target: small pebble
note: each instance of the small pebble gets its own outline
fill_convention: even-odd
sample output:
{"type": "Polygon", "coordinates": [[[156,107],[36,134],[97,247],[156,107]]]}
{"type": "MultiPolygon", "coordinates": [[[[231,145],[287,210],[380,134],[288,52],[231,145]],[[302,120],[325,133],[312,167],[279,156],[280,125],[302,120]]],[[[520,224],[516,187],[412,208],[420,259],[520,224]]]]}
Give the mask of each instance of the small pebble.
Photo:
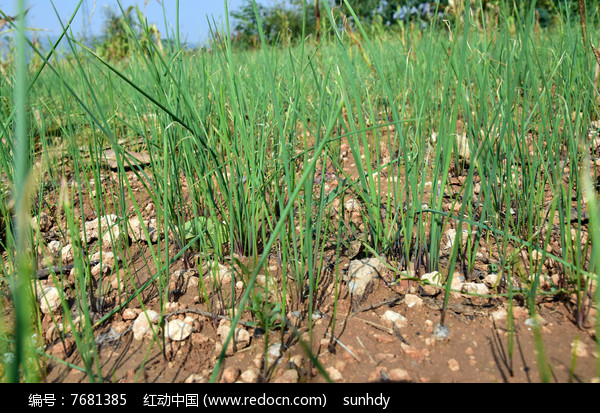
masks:
{"type": "Polygon", "coordinates": [[[449,338],[450,336],[450,331],[448,327],[444,325],[438,324],[434,327],[433,333],[433,337],[439,340],[444,340],[449,338]]]}
{"type": "Polygon", "coordinates": [[[240,368],[231,366],[232,367],[227,367],[223,372],[222,378],[222,382],[227,383],[233,383],[238,380],[241,374],[240,368]]]}
{"type": "Polygon", "coordinates": [[[448,366],[451,371],[456,372],[460,370],[460,367],[458,362],[454,359],[449,359],[448,362],[448,366]]]}
{"type": "Polygon", "coordinates": [[[245,383],[258,383],[259,373],[258,369],[252,368],[250,368],[242,373],[239,378],[245,383]]]}
{"type": "Polygon", "coordinates": [[[166,334],[168,338],[174,341],[182,341],[189,337],[193,330],[193,327],[180,319],[176,319],[169,322],[166,326],[166,334]]]}
{"type": "Polygon", "coordinates": [[[339,370],[334,367],[330,367],[326,368],[326,371],[332,381],[338,382],[342,380],[344,378],[343,377],[339,370]]]}
{"type": "Polygon", "coordinates": [[[409,374],[406,370],[400,368],[396,368],[391,370],[387,373],[389,380],[395,382],[399,382],[403,381],[404,382],[412,380],[409,374]]]}

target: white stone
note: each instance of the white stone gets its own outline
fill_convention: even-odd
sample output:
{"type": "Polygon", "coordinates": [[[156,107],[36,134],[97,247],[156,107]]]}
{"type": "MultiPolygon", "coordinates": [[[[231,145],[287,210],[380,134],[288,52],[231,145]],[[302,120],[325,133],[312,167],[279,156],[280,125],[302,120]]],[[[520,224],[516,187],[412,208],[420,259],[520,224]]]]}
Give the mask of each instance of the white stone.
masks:
{"type": "Polygon", "coordinates": [[[145,312],[140,313],[134,322],[132,328],[133,333],[136,340],[141,340],[152,337],[153,333],[150,323],[155,324],[161,319],[158,313],[152,310],[148,310],[144,313],[145,312]]]}
{"type": "Polygon", "coordinates": [[[407,319],[403,316],[400,314],[391,310],[387,310],[383,315],[382,317],[382,321],[386,324],[390,325],[394,325],[398,328],[400,328],[405,327],[407,323],[407,319]]]}
{"type": "Polygon", "coordinates": [[[452,279],[451,284],[451,288],[455,290],[460,290],[462,287],[462,285],[465,281],[464,276],[458,272],[455,272],[452,279]]]}
{"type": "MultiPolygon", "coordinates": [[[[153,310],[147,310],[146,313],[147,315],[149,320],[154,324],[158,323],[160,320],[160,314],[153,310]]],[[[140,315],[145,313],[142,312],[140,315]]]]}
{"type": "Polygon", "coordinates": [[[154,215],[155,213],[156,208],[154,203],[148,203],[145,208],[146,213],[151,214],[149,215],[154,215]]]}
{"type": "Polygon", "coordinates": [[[372,290],[374,279],[378,277],[383,267],[383,262],[377,258],[369,258],[371,259],[355,260],[351,261],[347,274],[343,277],[348,283],[349,293],[355,298],[354,303],[356,305],[360,303],[372,290]]]}
{"type": "Polygon", "coordinates": [[[205,377],[202,374],[194,373],[192,374],[186,378],[184,382],[189,384],[192,383],[200,383],[205,381],[205,377]]]}
{"type": "Polygon", "coordinates": [[[345,202],[344,207],[346,211],[351,213],[354,212],[360,212],[361,208],[359,201],[353,198],[351,198],[345,202]]]}
{"type": "Polygon", "coordinates": [[[282,348],[282,344],[280,343],[275,343],[268,347],[268,355],[271,363],[281,357],[283,353],[282,348]]]}
{"type": "Polygon", "coordinates": [[[146,242],[154,243],[158,242],[159,235],[157,227],[156,219],[144,220],[140,220],[137,215],[128,220],[129,226],[128,230],[130,237],[133,242],[146,242]],[[146,232],[147,230],[149,239],[146,236],[146,232]]]}
{"type": "Polygon", "coordinates": [[[489,274],[483,279],[484,284],[488,286],[490,288],[497,286],[499,278],[498,275],[499,274],[493,273],[489,274]]]}
{"type": "Polygon", "coordinates": [[[72,244],[68,244],[61,249],[61,259],[63,264],[68,264],[73,261],[74,257],[74,254],[72,244]]]}
{"type": "Polygon", "coordinates": [[[111,241],[116,241],[120,235],[120,229],[117,222],[118,218],[115,214],[107,215],[91,221],[85,222],[84,229],[80,234],[82,240],[84,239],[84,235],[88,243],[102,238],[103,247],[107,249],[113,245],[111,241]]]}
{"type": "Polygon", "coordinates": [[[433,272],[424,274],[420,277],[422,281],[427,281],[429,284],[441,287],[443,286],[443,277],[441,273],[436,271],[433,272]]]}
{"type": "Polygon", "coordinates": [[[254,368],[250,368],[242,373],[239,378],[245,383],[257,383],[259,378],[259,373],[258,369],[254,368]]]}
{"type": "Polygon", "coordinates": [[[149,227],[149,231],[150,239],[151,243],[157,243],[161,235],[158,230],[157,228],[158,228],[157,220],[153,218],[154,219],[150,219],[149,227]]]}
{"type": "Polygon", "coordinates": [[[290,357],[289,362],[293,364],[296,368],[300,369],[301,368],[303,363],[303,359],[302,355],[298,354],[294,355],[295,356],[290,357]]]}
{"type": "Polygon", "coordinates": [[[449,369],[454,372],[456,372],[460,370],[460,366],[457,360],[453,359],[449,359],[448,362],[449,369]]]}
{"type": "Polygon", "coordinates": [[[493,321],[501,321],[507,318],[507,313],[506,309],[502,308],[499,309],[491,313],[490,315],[493,321]]]}
{"type": "Polygon", "coordinates": [[[435,271],[430,273],[424,274],[421,277],[421,290],[424,295],[433,296],[439,293],[441,288],[443,287],[443,277],[441,273],[435,271]]]}
{"type": "Polygon", "coordinates": [[[264,359],[262,354],[257,354],[254,358],[252,362],[256,369],[262,369],[264,366],[264,359]]]}
{"type": "Polygon", "coordinates": [[[198,272],[194,269],[184,269],[173,272],[170,277],[170,282],[169,289],[173,290],[181,288],[185,292],[189,288],[197,287],[199,284],[199,276],[198,272]]]}
{"type": "Polygon", "coordinates": [[[268,277],[262,274],[258,274],[256,278],[256,283],[262,286],[266,286],[267,287],[271,290],[273,290],[277,288],[276,280],[272,277],[268,277]]]}
{"type": "Polygon", "coordinates": [[[168,338],[174,341],[182,341],[189,337],[193,331],[193,327],[189,324],[188,324],[181,320],[176,319],[167,323],[165,330],[166,330],[166,334],[168,338]]]}
{"type": "Polygon", "coordinates": [[[149,220],[140,220],[137,215],[129,219],[128,223],[130,224],[128,229],[130,237],[133,242],[142,241],[146,241],[146,238],[144,228],[146,228],[146,231],[150,232],[149,227],[149,220]]]}
{"type": "Polygon", "coordinates": [[[93,266],[91,270],[91,275],[94,277],[98,276],[101,272],[104,276],[110,273],[111,268],[105,265],[102,265],[98,264],[94,266],[93,266]]]}
{"type": "Polygon", "coordinates": [[[460,291],[463,293],[468,293],[480,295],[489,295],[490,293],[489,289],[488,288],[485,284],[479,283],[474,283],[470,282],[472,283],[462,283],[460,286],[460,291]]]}
{"type": "Polygon", "coordinates": [[[104,251],[101,253],[100,251],[90,256],[90,261],[100,261],[100,258],[102,258],[102,262],[103,266],[107,267],[112,268],[114,267],[115,259],[114,253],[112,252],[104,251]]]}
{"type": "Polygon", "coordinates": [[[416,295],[412,294],[406,294],[404,300],[405,305],[409,308],[411,308],[415,306],[420,306],[424,303],[423,302],[422,298],[416,295]]]}
{"type": "MultiPolygon", "coordinates": [[[[233,355],[234,341],[237,351],[246,347],[250,344],[251,338],[250,333],[243,328],[239,327],[235,329],[234,334],[232,340],[230,340],[226,351],[226,355],[233,355]]],[[[231,330],[230,325],[226,322],[222,322],[217,329],[217,334],[221,339],[221,344],[223,344],[227,338],[231,330]]]]}
{"type": "Polygon", "coordinates": [[[524,324],[529,327],[538,327],[542,326],[547,325],[547,321],[539,315],[534,316],[536,317],[531,317],[526,320],[525,320],[524,324]]]}
{"type": "Polygon", "coordinates": [[[579,340],[574,340],[570,345],[573,352],[574,350],[576,357],[580,358],[588,356],[587,345],[579,340]]]}
{"type": "Polygon", "coordinates": [[[328,372],[329,378],[333,381],[338,382],[342,380],[343,378],[341,372],[334,367],[329,367],[327,368],[326,369],[327,374],[328,372]]]}
{"type": "MultiPolygon", "coordinates": [[[[453,248],[457,233],[456,229],[450,229],[445,233],[446,239],[446,243],[444,247],[446,250],[451,249],[453,248]]],[[[461,242],[461,246],[464,250],[466,248],[468,240],[469,234],[470,233],[466,230],[462,230],[461,242]]]]}
{"type": "Polygon", "coordinates": [[[61,245],[59,241],[52,241],[48,243],[48,248],[51,253],[54,257],[58,257],[60,255],[61,249],[61,245]]]}
{"type": "Polygon", "coordinates": [[[48,314],[52,313],[61,307],[61,303],[59,290],[54,287],[49,286],[44,288],[42,292],[40,292],[38,296],[38,300],[40,305],[40,309],[44,314],[48,314]]]}
{"type": "Polygon", "coordinates": [[[62,336],[64,329],[64,325],[62,324],[52,324],[46,331],[45,336],[46,340],[46,344],[49,344],[60,338],[62,336]]]}
{"type": "Polygon", "coordinates": [[[400,368],[396,368],[391,370],[387,373],[389,380],[393,382],[398,382],[402,381],[406,382],[411,380],[411,378],[409,374],[406,370],[400,368]]]}

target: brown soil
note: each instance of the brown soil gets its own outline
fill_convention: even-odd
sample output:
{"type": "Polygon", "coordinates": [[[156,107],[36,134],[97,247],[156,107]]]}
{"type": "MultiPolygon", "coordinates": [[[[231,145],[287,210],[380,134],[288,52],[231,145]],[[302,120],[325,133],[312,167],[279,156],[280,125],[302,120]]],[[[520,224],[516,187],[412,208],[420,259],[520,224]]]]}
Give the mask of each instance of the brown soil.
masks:
{"type": "MultiPolygon", "coordinates": [[[[256,321],[248,311],[241,315],[242,327],[250,333],[251,340],[224,358],[219,381],[251,379],[260,382],[325,382],[319,368],[324,369],[332,380],[342,382],[408,381],[413,382],[537,382],[541,380],[539,360],[546,360],[551,382],[597,382],[598,351],[595,342],[593,310],[583,324],[574,319],[576,300],[571,295],[540,297],[536,303],[543,348],[536,347],[530,314],[523,306],[523,297],[515,297],[510,306],[506,298],[481,298],[455,293],[451,296],[444,322],[451,332],[448,339],[433,337],[434,329],[441,321],[443,293],[425,291],[414,281],[395,282],[394,272],[389,269],[380,271],[370,294],[360,304],[355,301],[342,277],[353,257],[345,250],[336,261],[335,248],[326,250],[331,264],[321,280],[313,312],[315,320],[311,335],[309,329],[308,301],[291,300],[288,327],[272,331],[267,335],[247,324],[256,321]],[[382,316],[389,309],[407,318],[402,326],[396,327],[383,321],[382,316]],[[276,360],[265,357],[266,349],[279,342],[284,350],[276,360]],[[321,365],[312,364],[303,345],[309,346],[321,365]],[[510,309],[514,317],[514,331],[509,331],[506,313],[510,309]],[[406,301],[419,296],[423,301],[409,308],[406,301]],[[339,299],[334,301],[336,287],[339,299]]],[[[200,299],[199,287],[182,288],[178,284],[176,294],[170,295],[165,311],[170,314],[165,323],[177,318],[186,319],[194,325],[192,335],[183,341],[135,339],[131,330],[133,319],[124,316],[126,307],[139,314],[142,300],[145,308],[160,311],[158,292],[153,286],[95,329],[104,382],[208,382],[219,357],[222,338],[217,333],[219,325],[227,325],[230,284],[225,284],[222,294],[212,294],[207,303],[200,299]]],[[[155,274],[150,247],[144,243],[133,243],[120,258],[136,269],[133,279],[126,282],[123,288],[130,293],[155,274]]],[[[72,338],[68,335],[62,340],[45,340],[46,353],[77,366],[84,366],[72,338]]],[[[88,382],[87,374],[48,358],[46,382],[88,382]]],[[[150,202],[140,182],[129,172],[134,194],[147,219],[153,214],[145,209],[150,202]]],[[[96,321],[120,304],[120,297],[114,292],[107,296],[95,315],[96,321]]],[[[213,289],[208,272],[192,260],[187,263],[197,270],[195,279],[213,289]]],[[[269,274],[281,288],[281,268],[274,256],[267,263],[273,272],[269,274]]],[[[84,214],[87,221],[95,218],[92,199],[84,189],[84,214]]],[[[61,316],[42,315],[44,334],[61,316]]],[[[482,243],[482,247],[492,259],[498,256],[498,246],[482,243]]],[[[74,281],[72,276],[65,274],[58,278],[65,292],[74,281]]],[[[482,274],[487,271],[489,259],[484,257],[474,266],[482,274]]],[[[181,258],[169,268],[171,274],[186,267],[181,258]]],[[[65,217],[59,217],[47,234],[57,233],[65,217]]],[[[115,273],[109,271],[101,281],[107,286],[114,279],[115,273]]],[[[458,191],[465,179],[458,176],[451,183],[458,191]]],[[[276,288],[270,302],[281,301],[281,291],[276,288]]],[[[234,298],[238,304],[244,290],[239,285],[234,298]]],[[[348,173],[355,176],[356,168],[348,161],[348,173]]],[[[5,301],[5,316],[10,317],[10,303],[5,301]]],[[[177,252],[176,245],[170,244],[170,257],[177,252]]],[[[110,180],[106,180],[105,192],[110,190],[110,180]]],[[[52,217],[59,209],[46,210],[52,217]]],[[[41,285],[51,285],[51,280],[42,280],[41,285]]],[[[245,257],[237,257],[245,264],[250,264],[245,257]]],[[[390,258],[389,265],[395,266],[399,264],[390,258]]],[[[290,287],[289,294],[301,294],[290,287]]],[[[116,178],[116,173],[107,171],[107,175],[116,178]]],[[[236,280],[249,278],[242,274],[236,280]]],[[[450,200],[446,208],[454,208],[450,200]]],[[[421,276],[425,269],[416,269],[421,276]]]]}
{"type": "MultiPolygon", "coordinates": [[[[540,382],[537,353],[532,328],[526,324],[529,317],[523,307],[514,308],[515,316],[512,357],[509,351],[509,336],[506,319],[495,321],[487,314],[505,306],[505,300],[496,300],[494,309],[468,305],[458,306],[447,314],[445,324],[450,330],[450,338],[441,341],[432,337],[433,329],[440,321],[440,312],[425,304],[411,309],[402,303],[402,293],[392,294],[383,283],[379,283],[364,306],[375,305],[398,298],[399,302],[392,307],[386,305],[348,317],[350,300],[347,296],[338,300],[338,314],[333,335],[329,323],[330,312],[324,312],[324,318],[316,321],[313,332],[312,350],[331,377],[340,372],[339,382],[409,381],[414,382],[540,382]],[[407,325],[398,331],[382,324],[381,315],[390,308],[406,317],[407,325]]],[[[194,381],[207,382],[220,352],[216,344],[220,343],[215,320],[200,317],[197,329],[188,340],[179,343],[167,341],[165,352],[160,349],[161,343],[135,340],[130,332],[100,348],[100,357],[107,380],[121,382],[182,382],[193,377],[194,381]]],[[[577,329],[569,310],[561,302],[541,302],[537,312],[545,321],[541,329],[545,358],[551,370],[551,380],[558,382],[589,382],[595,380],[597,356],[592,329],[577,329]]],[[[262,366],[265,352],[265,336],[253,336],[250,345],[225,358],[223,368],[234,367],[243,372],[260,367],[258,381],[285,381],[286,370],[295,369],[299,382],[321,382],[325,380],[311,364],[296,335],[289,329],[284,332],[271,332],[269,345],[282,341],[286,349],[281,358],[271,365],[262,366]]],[[[48,382],[79,382],[88,380],[84,374],[57,363],[49,363],[48,382]]],[[[308,340],[306,322],[297,327],[302,337],[308,340]]],[[[118,318],[97,330],[98,335],[107,332],[118,318]]],[[[65,359],[76,365],[82,365],[77,354],[65,359]]],[[[202,306],[180,303],[179,308],[197,309],[202,306]]],[[[451,302],[459,304],[461,299],[451,302]]]]}

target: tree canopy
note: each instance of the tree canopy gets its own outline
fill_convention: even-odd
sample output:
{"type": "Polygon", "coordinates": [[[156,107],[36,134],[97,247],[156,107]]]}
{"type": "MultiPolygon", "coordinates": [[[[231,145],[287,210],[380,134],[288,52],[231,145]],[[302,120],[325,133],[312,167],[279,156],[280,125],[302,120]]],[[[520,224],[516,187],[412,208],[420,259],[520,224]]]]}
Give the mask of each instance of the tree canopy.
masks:
{"type": "MultiPolygon", "coordinates": [[[[319,31],[327,30],[328,22],[323,3],[327,1],[335,14],[345,16],[351,25],[353,21],[351,13],[343,0],[281,0],[271,5],[265,5],[260,0],[256,0],[256,13],[253,0],[245,0],[239,8],[231,12],[233,23],[232,41],[239,47],[254,47],[260,43],[256,15],[260,17],[265,38],[268,43],[279,41],[283,43],[292,42],[303,36],[314,35],[319,36],[319,31]]],[[[421,29],[442,18],[452,21],[464,12],[466,0],[347,0],[348,3],[362,24],[368,28],[374,26],[391,30],[408,23],[416,23],[421,29]]],[[[513,14],[529,10],[532,4],[530,0],[470,0],[471,7],[476,15],[486,19],[503,13],[513,14]]],[[[578,2],[569,0],[538,0],[535,4],[536,17],[542,26],[550,26],[557,16],[578,18],[578,2]]],[[[598,14],[598,5],[591,7],[588,3],[588,11],[598,14]]]]}

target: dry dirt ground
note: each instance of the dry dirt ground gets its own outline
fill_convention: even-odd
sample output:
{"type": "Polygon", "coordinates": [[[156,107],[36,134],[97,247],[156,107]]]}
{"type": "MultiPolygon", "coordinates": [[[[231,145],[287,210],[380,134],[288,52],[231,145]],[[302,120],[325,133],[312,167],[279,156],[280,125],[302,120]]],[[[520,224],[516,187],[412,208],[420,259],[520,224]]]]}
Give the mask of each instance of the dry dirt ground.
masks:
{"type": "MultiPolygon", "coordinates": [[[[460,304],[463,300],[454,300],[445,322],[451,332],[449,338],[444,340],[433,338],[433,330],[440,320],[440,310],[435,308],[438,304],[429,297],[424,297],[428,302],[408,308],[401,287],[394,292],[379,281],[364,307],[398,299],[397,303],[368,310],[352,315],[349,296],[338,300],[338,317],[332,339],[328,320],[330,312],[325,311],[314,327],[312,350],[333,381],[353,383],[391,381],[414,382],[539,382],[538,359],[528,312],[522,307],[514,307],[515,325],[512,358],[509,352],[509,337],[506,319],[492,314],[505,308],[506,300],[498,300],[489,308],[460,304]],[[390,309],[406,317],[406,325],[396,329],[382,323],[382,315],[390,309]]],[[[198,316],[192,334],[188,339],[178,342],[167,340],[164,353],[156,342],[149,352],[151,339],[136,340],[131,332],[99,348],[104,371],[110,372],[105,379],[120,382],[207,382],[220,353],[222,336],[217,335],[218,325],[229,323],[198,316]]],[[[222,381],[323,382],[323,378],[310,361],[292,330],[271,333],[268,345],[263,334],[256,334],[256,329],[247,328],[251,340],[225,359],[222,381]],[[266,345],[270,353],[265,357],[266,345]]],[[[545,358],[550,367],[552,382],[589,382],[595,380],[597,356],[592,329],[577,329],[570,311],[562,303],[549,301],[540,303],[538,313],[543,319],[542,334],[545,358]]],[[[88,381],[84,374],[57,363],[50,363],[47,382],[75,382],[88,381]]],[[[203,306],[186,303],[185,299],[179,302],[177,308],[184,310],[180,316],[197,316],[193,311],[203,306]]],[[[129,325],[134,321],[124,321],[118,316],[96,332],[102,335],[122,323],[129,325]]],[[[65,358],[76,365],[80,363],[79,356],[75,354],[65,358]]],[[[300,336],[308,340],[307,327],[299,327],[300,336]]],[[[62,350],[57,342],[58,352],[50,346],[49,351],[60,357],[62,350]]],[[[152,301],[146,307],[153,308],[152,301]]]]}
{"type": "MultiPolygon", "coordinates": [[[[344,250],[337,259],[330,253],[331,269],[322,277],[311,316],[307,301],[296,300],[288,313],[289,326],[266,333],[248,323],[255,321],[248,311],[242,314],[235,345],[228,349],[218,381],[227,382],[325,382],[322,368],[333,382],[540,382],[540,359],[547,364],[550,380],[556,382],[597,382],[598,351],[595,344],[594,311],[578,326],[574,318],[576,301],[574,296],[549,296],[536,301],[537,321],[532,319],[521,297],[515,297],[510,307],[506,298],[480,298],[458,293],[452,293],[444,321],[450,335],[445,338],[433,332],[441,321],[443,296],[438,288],[424,288],[414,281],[397,281],[391,268],[383,267],[374,272],[367,291],[360,297],[349,293],[347,274],[352,261],[370,258],[364,251],[360,254],[344,250]],[[544,348],[536,347],[533,328],[539,326],[544,348]],[[311,362],[303,346],[310,347],[320,365],[311,362]],[[514,331],[508,330],[510,314],[514,317],[514,331]],[[312,315],[314,322],[310,332],[308,320],[312,315]]],[[[208,382],[230,327],[226,309],[231,294],[212,294],[206,303],[200,298],[199,285],[225,284],[223,291],[231,291],[231,266],[222,263],[213,267],[193,261],[187,272],[181,259],[170,268],[170,301],[165,307],[166,318],[163,327],[151,323],[160,338],[140,332],[140,337],[134,337],[136,319],[146,318],[141,309],[160,311],[158,293],[154,285],[94,330],[104,380],[112,382],[208,382]],[[185,323],[185,339],[178,341],[161,337],[168,323],[177,319],[185,323]]],[[[149,244],[135,241],[119,259],[126,260],[135,271],[131,280],[121,281],[115,277],[124,275],[123,270],[115,271],[108,262],[102,271],[94,270],[96,285],[101,276],[104,285],[119,286],[129,294],[155,274],[149,244]]],[[[65,321],[59,310],[52,315],[41,313],[45,350],[54,357],[81,367],[82,362],[71,334],[58,335],[53,325],[65,321]]],[[[90,379],[84,373],[52,359],[47,359],[45,382],[86,382],[90,379]]],[[[271,302],[281,299],[281,265],[273,255],[267,264],[271,274],[260,274],[258,284],[273,282],[271,302]]],[[[481,243],[486,257],[476,263],[477,275],[472,281],[483,285],[483,279],[490,274],[489,265],[498,255],[497,246],[481,243]]],[[[146,220],[150,220],[155,212],[134,173],[128,171],[133,188],[146,220]]],[[[94,315],[97,320],[117,306],[120,299],[114,288],[104,299],[94,315]]],[[[57,233],[62,222],[53,221],[41,228],[46,239],[64,241],[57,233]]],[[[68,294],[75,280],[72,272],[57,275],[58,285],[68,294]]],[[[96,219],[89,194],[84,191],[84,212],[87,221],[96,219]]],[[[106,192],[118,175],[107,167],[106,192]]],[[[235,290],[237,303],[244,292],[244,284],[237,283],[235,290]]],[[[41,288],[53,285],[51,277],[39,281],[41,288]]],[[[10,319],[10,304],[5,297],[4,316],[10,319]]],[[[238,256],[240,262],[251,266],[247,259],[238,256]]],[[[421,277],[425,270],[412,267],[421,277]]],[[[389,265],[395,267],[399,263],[390,258],[389,265]]],[[[50,208],[47,216],[53,216],[57,211],[50,208]]],[[[346,159],[350,174],[353,164],[346,159]]],[[[455,177],[457,187],[461,185],[460,177],[455,177]]],[[[171,256],[178,251],[172,244],[171,256]]]]}

